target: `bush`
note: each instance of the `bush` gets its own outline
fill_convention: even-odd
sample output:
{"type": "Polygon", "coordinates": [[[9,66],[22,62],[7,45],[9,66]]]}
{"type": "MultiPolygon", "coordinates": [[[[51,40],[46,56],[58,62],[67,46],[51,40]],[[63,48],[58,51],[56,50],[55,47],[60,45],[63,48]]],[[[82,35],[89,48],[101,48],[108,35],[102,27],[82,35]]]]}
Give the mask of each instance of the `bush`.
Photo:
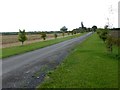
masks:
{"type": "Polygon", "coordinates": [[[106,45],[109,52],[112,52],[113,48],[113,37],[110,35],[107,36],[106,45]]]}
{"type": "Polygon", "coordinates": [[[101,39],[105,42],[107,38],[108,33],[108,29],[101,29],[97,31],[97,33],[101,39]]]}
{"type": "Polygon", "coordinates": [[[112,52],[113,48],[113,45],[116,45],[119,49],[120,47],[120,38],[117,38],[113,37],[110,33],[109,35],[109,30],[107,29],[101,29],[97,30],[97,33],[101,39],[105,42],[107,50],[110,52],[112,52]]]}

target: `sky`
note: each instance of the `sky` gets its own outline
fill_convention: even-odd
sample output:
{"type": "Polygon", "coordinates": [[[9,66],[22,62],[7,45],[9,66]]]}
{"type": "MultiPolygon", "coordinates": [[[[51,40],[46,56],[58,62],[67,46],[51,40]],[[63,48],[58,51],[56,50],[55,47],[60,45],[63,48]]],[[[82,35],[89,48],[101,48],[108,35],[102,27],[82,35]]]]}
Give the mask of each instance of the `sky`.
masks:
{"type": "Polygon", "coordinates": [[[118,4],[119,0],[0,0],[0,13],[1,11],[0,18],[0,32],[18,32],[20,28],[21,30],[25,29],[27,31],[59,31],[61,27],[65,26],[69,29],[67,30],[71,30],[75,28],[81,27],[81,22],[83,22],[84,26],[89,27],[93,27],[91,26],[95,25],[102,28],[108,23],[109,20],[110,27],[118,27],[118,4]]]}

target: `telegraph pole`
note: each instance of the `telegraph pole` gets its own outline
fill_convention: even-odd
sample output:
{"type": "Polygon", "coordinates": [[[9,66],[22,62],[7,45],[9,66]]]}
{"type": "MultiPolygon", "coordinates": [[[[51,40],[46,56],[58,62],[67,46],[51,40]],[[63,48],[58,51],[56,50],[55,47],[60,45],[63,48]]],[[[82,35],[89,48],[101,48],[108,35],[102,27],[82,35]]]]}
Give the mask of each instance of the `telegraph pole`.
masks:
{"type": "Polygon", "coordinates": [[[118,28],[120,28],[120,0],[118,3],[118,28]]]}

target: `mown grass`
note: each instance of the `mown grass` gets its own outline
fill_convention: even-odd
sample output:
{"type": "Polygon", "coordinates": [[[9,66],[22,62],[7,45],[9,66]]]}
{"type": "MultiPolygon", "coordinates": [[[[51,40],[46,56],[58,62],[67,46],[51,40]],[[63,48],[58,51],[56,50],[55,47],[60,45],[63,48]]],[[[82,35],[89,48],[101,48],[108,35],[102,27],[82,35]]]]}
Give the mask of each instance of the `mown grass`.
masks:
{"type": "Polygon", "coordinates": [[[2,48],[2,54],[0,54],[0,58],[5,58],[11,56],[16,55],[27,52],[41,48],[51,45],[61,42],[67,40],[78,37],[84,34],[85,34],[87,33],[83,33],[75,35],[62,38],[52,39],[53,40],[41,41],[36,43],[28,44],[30,45],[16,46],[6,48],[2,48]]]}
{"type": "Polygon", "coordinates": [[[53,73],[48,73],[46,77],[44,82],[37,87],[38,89],[41,88],[117,88],[118,86],[118,61],[115,56],[118,52],[117,53],[117,48],[113,50],[113,53],[107,53],[105,45],[102,40],[100,40],[96,33],[91,36],[81,44],[77,46],[63,62],[59,67],[51,72],[53,73]]]}

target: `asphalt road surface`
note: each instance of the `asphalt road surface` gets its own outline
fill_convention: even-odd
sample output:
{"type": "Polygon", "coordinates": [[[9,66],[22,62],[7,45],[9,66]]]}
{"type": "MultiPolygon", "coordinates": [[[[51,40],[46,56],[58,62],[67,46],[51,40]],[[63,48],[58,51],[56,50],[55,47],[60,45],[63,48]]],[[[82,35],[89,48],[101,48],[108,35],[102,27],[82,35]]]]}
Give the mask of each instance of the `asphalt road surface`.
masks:
{"type": "Polygon", "coordinates": [[[55,69],[60,62],[68,55],[73,48],[84,40],[93,33],[91,32],[90,32],[86,34],[77,38],[76,38],[69,40],[56,44],[40,49],[35,50],[27,53],[18,55],[3,59],[2,62],[2,87],[5,88],[34,88],[43,81],[46,74],[48,72],[53,69],[55,69]]]}

